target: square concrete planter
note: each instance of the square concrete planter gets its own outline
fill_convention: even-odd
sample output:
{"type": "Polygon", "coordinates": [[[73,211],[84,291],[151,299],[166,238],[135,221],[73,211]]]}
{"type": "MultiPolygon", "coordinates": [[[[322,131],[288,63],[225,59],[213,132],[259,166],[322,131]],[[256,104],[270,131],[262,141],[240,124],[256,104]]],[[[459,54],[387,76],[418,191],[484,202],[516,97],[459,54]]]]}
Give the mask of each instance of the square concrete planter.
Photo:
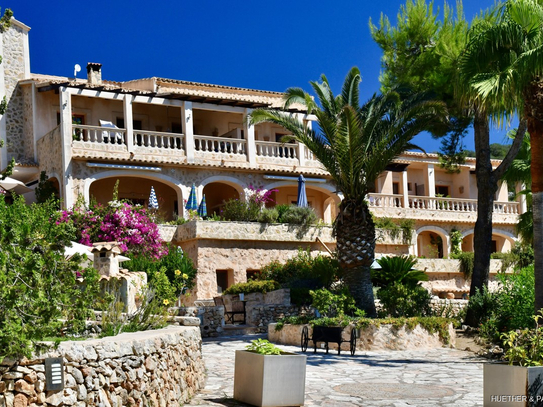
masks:
{"type": "Polygon", "coordinates": [[[306,356],[289,353],[285,353],[281,355],[261,355],[253,352],[238,350],[235,357],[234,399],[253,405],[262,407],[283,406],[299,406],[304,405],[306,368],[306,356]]]}
{"type": "Polygon", "coordinates": [[[536,366],[532,367],[515,366],[504,364],[484,364],[484,406],[536,406],[543,405],[543,367],[536,366]]]}

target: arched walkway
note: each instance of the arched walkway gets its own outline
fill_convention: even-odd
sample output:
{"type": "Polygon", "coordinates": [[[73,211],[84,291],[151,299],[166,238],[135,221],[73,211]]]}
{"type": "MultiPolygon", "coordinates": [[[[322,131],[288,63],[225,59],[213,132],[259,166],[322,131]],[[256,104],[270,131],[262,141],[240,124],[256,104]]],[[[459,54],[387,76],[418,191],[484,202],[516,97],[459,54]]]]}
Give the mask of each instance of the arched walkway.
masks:
{"type": "Polygon", "coordinates": [[[119,181],[118,188],[118,198],[132,202],[134,204],[138,204],[147,207],[152,186],[155,191],[159,206],[158,212],[160,218],[165,221],[173,220],[177,215],[182,214],[182,204],[180,204],[182,195],[180,188],[176,186],[169,185],[162,180],[149,177],[138,177],[122,175],[123,176],[107,176],[91,181],[88,186],[88,194],[87,203],[90,198],[94,199],[99,203],[105,205],[113,199],[113,193],[117,180],[119,181]]]}
{"type": "Polygon", "coordinates": [[[416,242],[417,247],[416,249],[417,255],[421,257],[432,258],[447,258],[450,251],[450,238],[447,231],[437,226],[426,226],[419,228],[416,232],[417,237],[416,242]]]}

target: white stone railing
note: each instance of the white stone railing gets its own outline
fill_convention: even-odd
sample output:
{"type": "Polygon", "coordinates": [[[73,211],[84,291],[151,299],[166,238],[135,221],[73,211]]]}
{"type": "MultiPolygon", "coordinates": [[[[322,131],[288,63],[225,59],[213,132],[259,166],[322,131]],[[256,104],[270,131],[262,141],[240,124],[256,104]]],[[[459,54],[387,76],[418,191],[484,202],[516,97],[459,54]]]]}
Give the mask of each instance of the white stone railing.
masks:
{"type": "Polygon", "coordinates": [[[256,147],[257,156],[267,157],[282,158],[298,159],[298,154],[299,148],[298,144],[292,144],[275,142],[259,141],[255,141],[256,147]]]}
{"type": "Polygon", "coordinates": [[[242,155],[246,154],[246,141],[243,139],[237,139],[200,135],[194,135],[195,147],[195,151],[205,152],[209,152],[231,154],[237,154],[242,155]]]}
{"type": "Polygon", "coordinates": [[[494,213],[511,214],[520,214],[520,203],[518,202],[494,202],[494,213]]]}
{"type": "Polygon", "coordinates": [[[184,135],[177,133],[156,132],[144,130],[133,130],[134,144],[135,146],[152,147],[168,149],[184,150],[184,135]]]}
{"type": "Polygon", "coordinates": [[[403,196],[396,194],[386,194],[370,193],[368,196],[369,207],[397,208],[403,207],[402,202],[403,196]]]}
{"type": "MultiPolygon", "coordinates": [[[[477,212],[477,199],[468,199],[440,197],[408,196],[408,207],[412,209],[437,210],[440,211],[466,212],[477,212]]],[[[383,208],[400,208],[404,207],[403,202],[403,195],[395,194],[387,194],[369,193],[368,198],[369,206],[383,208]]],[[[520,204],[517,202],[494,202],[494,213],[505,214],[520,214],[520,204]]]]}
{"type": "Polygon", "coordinates": [[[473,199],[448,198],[444,197],[432,197],[408,196],[409,208],[448,211],[475,212],[477,211],[477,200],[473,199]]]}
{"type": "Polygon", "coordinates": [[[84,143],[95,144],[109,144],[126,145],[126,129],[115,129],[96,126],[73,124],[72,129],[73,139],[76,141],[80,141],[84,143]]]}

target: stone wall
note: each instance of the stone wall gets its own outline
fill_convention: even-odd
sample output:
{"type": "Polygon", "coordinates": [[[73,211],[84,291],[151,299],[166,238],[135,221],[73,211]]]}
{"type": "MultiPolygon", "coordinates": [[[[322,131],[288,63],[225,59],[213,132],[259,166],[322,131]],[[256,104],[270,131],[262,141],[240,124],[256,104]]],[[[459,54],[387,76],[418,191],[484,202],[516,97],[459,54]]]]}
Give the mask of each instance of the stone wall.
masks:
{"type": "Polygon", "coordinates": [[[278,321],[279,319],[291,316],[295,316],[314,315],[314,310],[309,307],[301,307],[293,305],[278,305],[262,304],[251,307],[248,311],[247,316],[247,323],[256,327],[256,333],[267,333],[269,325],[278,321]]]}
{"type": "MultiPolygon", "coordinates": [[[[25,103],[25,93],[30,91],[18,85],[19,80],[25,79],[25,46],[27,39],[28,32],[26,27],[20,23],[12,20],[11,27],[2,34],[3,49],[2,62],[4,70],[4,75],[5,95],[8,102],[7,109],[5,114],[6,124],[7,145],[8,159],[14,158],[20,162],[24,162],[33,161],[33,146],[31,142],[31,136],[24,133],[32,130],[31,124],[32,120],[32,111],[27,109],[32,105],[27,102],[30,95],[26,95],[26,101],[25,103]]],[[[0,94],[0,99],[4,96],[0,94]]]]}
{"type": "Polygon", "coordinates": [[[201,337],[197,327],[185,327],[171,326],[160,330],[121,334],[116,337],[61,343],[58,349],[41,355],[32,360],[22,359],[18,365],[5,361],[0,366],[0,406],[18,407],[59,406],[73,406],[77,407],[92,406],[114,407],[129,406],[177,406],[186,402],[204,385],[205,369],[201,353],[201,337]],[[46,387],[44,357],[62,357],[64,361],[64,390],[56,391],[47,391],[46,387]]]}
{"type": "Polygon", "coordinates": [[[435,299],[435,298],[431,300],[430,305],[433,311],[439,316],[446,317],[450,317],[457,316],[462,310],[466,308],[468,304],[468,300],[458,299],[435,299]]]}
{"type": "MultiPolygon", "coordinates": [[[[454,346],[456,341],[456,333],[451,323],[449,327],[449,332],[450,340],[448,344],[440,338],[437,333],[431,334],[419,325],[412,330],[407,329],[405,326],[399,329],[394,328],[392,325],[383,325],[378,327],[373,325],[366,328],[360,329],[359,336],[356,347],[357,350],[373,351],[388,350],[400,350],[423,349],[440,348],[445,345],[454,346]]],[[[301,332],[304,325],[284,325],[282,329],[276,332],[275,328],[276,324],[270,324],[268,328],[268,338],[271,342],[288,345],[300,346],[301,336],[301,332]]],[[[348,326],[343,330],[342,337],[343,342],[341,349],[345,351],[349,350],[349,344],[352,326],[348,326]]],[[[337,344],[329,344],[330,349],[337,349],[337,344]]],[[[312,333],[312,328],[308,326],[310,339],[312,333]]],[[[309,340],[309,347],[313,347],[313,342],[309,340]]],[[[321,348],[319,342],[317,349],[321,348]]]]}
{"type": "Polygon", "coordinates": [[[177,315],[182,316],[197,317],[200,321],[200,331],[202,337],[217,337],[222,334],[224,325],[224,307],[220,306],[195,306],[191,307],[181,307],[177,309],[177,315]]]}

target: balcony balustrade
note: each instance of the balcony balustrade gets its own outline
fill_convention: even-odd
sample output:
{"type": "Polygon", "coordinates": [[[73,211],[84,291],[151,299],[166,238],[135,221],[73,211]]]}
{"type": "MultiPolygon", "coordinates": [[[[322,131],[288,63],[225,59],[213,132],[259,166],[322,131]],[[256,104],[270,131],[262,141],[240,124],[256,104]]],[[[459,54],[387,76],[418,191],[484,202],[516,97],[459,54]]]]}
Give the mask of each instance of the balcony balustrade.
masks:
{"type": "Polygon", "coordinates": [[[299,144],[289,144],[276,142],[256,141],[256,148],[257,156],[264,157],[280,158],[291,159],[299,159],[299,144]]]}
{"type": "Polygon", "coordinates": [[[198,135],[194,135],[195,147],[195,151],[228,154],[246,155],[246,141],[243,139],[237,139],[221,137],[198,135]]]}
{"type": "MultiPolygon", "coordinates": [[[[469,199],[438,197],[408,196],[407,200],[408,204],[408,208],[413,209],[431,210],[453,212],[477,212],[477,199],[469,199]]],[[[403,195],[397,194],[387,194],[371,193],[367,195],[370,208],[404,208],[403,199],[403,195]]],[[[520,204],[517,202],[504,202],[496,201],[494,204],[494,213],[501,214],[509,214],[516,215],[520,214],[520,204]]]]}
{"type": "Polygon", "coordinates": [[[134,138],[134,145],[141,147],[152,147],[179,150],[184,150],[184,134],[175,133],[155,132],[144,130],[133,130],[134,138]]]}

